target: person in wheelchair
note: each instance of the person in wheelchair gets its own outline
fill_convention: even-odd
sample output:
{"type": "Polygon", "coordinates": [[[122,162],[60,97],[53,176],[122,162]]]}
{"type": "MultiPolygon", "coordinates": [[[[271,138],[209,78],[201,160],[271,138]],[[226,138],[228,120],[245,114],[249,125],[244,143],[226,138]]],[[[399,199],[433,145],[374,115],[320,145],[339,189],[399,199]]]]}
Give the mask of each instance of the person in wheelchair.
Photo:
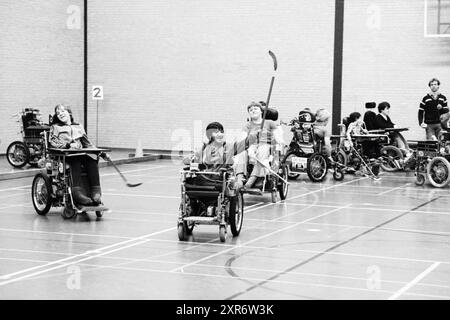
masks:
{"type": "Polygon", "coordinates": [[[315,118],[316,119],[314,129],[314,134],[322,140],[324,144],[323,145],[322,151],[327,155],[328,159],[332,161],[331,156],[332,151],[331,140],[331,134],[327,128],[328,123],[331,115],[326,109],[321,108],[316,111],[315,118]]]}
{"type": "Polygon", "coordinates": [[[219,172],[223,168],[233,170],[237,175],[236,187],[242,189],[244,177],[242,173],[245,172],[246,165],[245,156],[241,153],[256,141],[257,137],[257,133],[252,133],[243,140],[229,144],[226,143],[225,139],[224,128],[222,124],[218,122],[212,122],[206,126],[206,135],[208,142],[203,144],[200,150],[194,153],[194,155],[183,158],[183,164],[187,165],[193,162],[203,165],[203,168],[209,171],[219,172]]]}
{"type": "MultiPolygon", "coordinates": [[[[93,205],[99,205],[102,203],[101,198],[101,190],[98,166],[98,157],[90,154],[71,157],[66,160],[70,166],[73,185],[72,190],[73,198],[76,203],[86,206],[93,205]],[[87,173],[91,191],[91,195],[86,195],[83,189],[81,175],[83,166],[87,173]]],[[[50,128],[49,143],[51,147],[61,149],[73,149],[80,150],[84,148],[91,148],[95,146],[90,142],[82,125],[75,122],[70,107],[60,104],[55,107],[55,114],[50,128]]]]}
{"type": "MultiPolygon", "coordinates": [[[[267,170],[265,166],[260,163],[267,163],[271,152],[272,136],[274,137],[275,141],[278,145],[284,145],[283,134],[281,127],[275,121],[267,119],[264,120],[264,126],[261,131],[263,109],[263,104],[256,102],[251,102],[247,107],[249,117],[248,122],[243,126],[242,139],[252,136],[256,136],[258,140],[249,145],[248,152],[249,163],[253,165],[253,168],[245,185],[245,188],[252,188],[258,178],[265,178],[267,170]]],[[[246,170],[242,172],[238,171],[237,174],[244,174],[246,170]]]]}

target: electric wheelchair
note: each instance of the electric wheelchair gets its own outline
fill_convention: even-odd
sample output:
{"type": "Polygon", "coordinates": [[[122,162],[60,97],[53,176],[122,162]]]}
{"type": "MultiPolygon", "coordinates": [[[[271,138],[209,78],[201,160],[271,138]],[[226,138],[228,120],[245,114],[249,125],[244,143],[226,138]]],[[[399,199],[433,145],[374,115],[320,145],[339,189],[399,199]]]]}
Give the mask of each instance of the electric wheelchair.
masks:
{"type": "Polygon", "coordinates": [[[48,124],[44,124],[40,119],[40,113],[38,109],[26,108],[14,116],[19,116],[18,122],[19,122],[23,141],[13,141],[7,148],[6,154],[8,163],[16,168],[20,168],[24,166],[28,163],[32,166],[37,166],[43,164],[44,159],[44,155],[43,151],[44,147],[42,132],[47,132],[50,128],[48,124]]]}
{"type": "Polygon", "coordinates": [[[409,130],[408,128],[386,128],[384,129],[378,129],[368,131],[374,134],[387,134],[389,137],[389,144],[382,147],[380,151],[382,158],[381,167],[384,171],[391,172],[401,170],[405,170],[410,167],[414,167],[413,161],[403,162],[404,158],[406,157],[408,153],[412,152],[406,140],[401,133],[401,132],[409,130]],[[401,146],[397,143],[401,140],[401,146]]]}
{"type": "MultiPolygon", "coordinates": [[[[292,120],[288,125],[291,126],[291,132],[293,132],[293,136],[282,162],[288,169],[288,178],[293,179],[298,178],[300,174],[306,172],[310,180],[314,182],[320,182],[324,180],[330,167],[333,166],[333,178],[337,181],[341,181],[344,177],[344,173],[338,161],[330,161],[324,151],[324,140],[314,132],[315,123],[315,117],[312,113],[300,111],[299,117],[292,120]]],[[[332,151],[332,156],[336,153],[332,151]]]]}
{"type": "MultiPolygon", "coordinates": [[[[97,156],[97,162],[99,157],[104,153],[112,151],[108,149],[92,148],[86,148],[78,150],[52,148],[48,143],[48,131],[41,133],[44,142],[43,154],[45,158],[45,162],[44,169],[35,175],[32,184],[31,192],[32,202],[36,212],[40,215],[46,215],[49,211],[51,207],[62,207],[64,208],[61,214],[63,218],[68,219],[74,218],[78,213],[85,213],[89,211],[95,211],[97,218],[102,217],[104,212],[110,210],[102,204],[99,205],[85,206],[75,203],[72,194],[72,179],[70,166],[66,160],[71,157],[83,156],[88,154],[97,156]]],[[[86,172],[82,172],[82,182],[84,191],[88,194],[90,193],[90,187],[86,172]]]]}
{"type": "Polygon", "coordinates": [[[233,236],[238,236],[241,230],[243,222],[244,206],[243,194],[235,186],[235,179],[232,168],[228,167],[221,168],[218,172],[206,170],[206,165],[195,163],[191,163],[189,167],[184,168],[181,172],[181,201],[177,224],[178,236],[179,240],[184,241],[192,234],[194,226],[203,224],[212,225],[219,225],[219,236],[221,243],[226,240],[227,226],[229,225],[233,236]]]}
{"type": "Polygon", "coordinates": [[[416,179],[415,184],[421,186],[428,180],[431,185],[440,188],[447,186],[450,182],[450,132],[443,131],[438,140],[410,141],[413,152],[413,156],[415,164],[415,173],[416,179]]]}
{"type": "Polygon", "coordinates": [[[389,136],[386,134],[376,134],[372,133],[359,135],[353,135],[350,142],[344,133],[348,127],[347,119],[345,117],[343,123],[338,125],[340,127],[341,135],[339,136],[338,148],[336,156],[337,161],[344,166],[343,172],[354,172],[358,171],[364,174],[369,174],[372,178],[377,179],[379,174],[382,161],[381,149],[390,143],[389,136]]]}

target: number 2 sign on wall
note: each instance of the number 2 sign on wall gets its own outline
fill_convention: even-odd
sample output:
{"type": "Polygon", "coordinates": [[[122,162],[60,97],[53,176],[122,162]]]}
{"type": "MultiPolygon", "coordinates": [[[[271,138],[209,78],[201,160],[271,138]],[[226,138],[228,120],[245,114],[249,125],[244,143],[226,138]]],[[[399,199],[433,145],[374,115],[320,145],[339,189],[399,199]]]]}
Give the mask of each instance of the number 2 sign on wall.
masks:
{"type": "Polygon", "coordinates": [[[103,100],[103,87],[101,86],[93,86],[92,89],[92,99],[95,100],[103,100]]]}

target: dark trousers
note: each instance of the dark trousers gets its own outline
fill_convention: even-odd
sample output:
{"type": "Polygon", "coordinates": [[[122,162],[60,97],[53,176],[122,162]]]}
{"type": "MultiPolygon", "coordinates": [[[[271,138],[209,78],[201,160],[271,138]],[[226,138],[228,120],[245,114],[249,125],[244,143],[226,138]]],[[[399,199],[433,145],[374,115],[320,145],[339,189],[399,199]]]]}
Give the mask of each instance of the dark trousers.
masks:
{"type": "Polygon", "coordinates": [[[82,156],[78,156],[70,158],[66,158],[71,167],[72,178],[73,186],[76,187],[76,186],[81,187],[82,185],[82,180],[81,176],[82,170],[83,165],[86,170],[90,186],[100,186],[100,181],[98,167],[98,162],[87,155],[82,156]]]}

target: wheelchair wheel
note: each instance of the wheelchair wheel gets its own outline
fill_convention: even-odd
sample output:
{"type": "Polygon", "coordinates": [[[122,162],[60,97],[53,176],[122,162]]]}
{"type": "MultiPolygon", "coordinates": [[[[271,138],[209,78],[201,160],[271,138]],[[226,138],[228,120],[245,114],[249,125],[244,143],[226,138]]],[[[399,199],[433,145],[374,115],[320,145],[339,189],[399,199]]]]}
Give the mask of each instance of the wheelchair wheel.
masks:
{"type": "Polygon", "coordinates": [[[47,214],[50,208],[52,203],[51,199],[51,195],[52,189],[50,180],[48,176],[42,173],[38,173],[34,178],[32,184],[31,193],[33,205],[36,211],[39,215],[43,215],[47,214]]]}
{"type": "Polygon", "coordinates": [[[222,225],[220,225],[219,230],[219,237],[221,242],[225,242],[226,238],[226,226],[222,225]]]}
{"type": "Polygon", "coordinates": [[[327,174],[328,170],[328,167],[326,159],[322,154],[318,153],[314,153],[308,158],[307,163],[307,173],[309,178],[314,182],[319,182],[323,181],[323,180],[327,174]]]}
{"type": "Polygon", "coordinates": [[[334,180],[338,181],[342,181],[344,178],[344,174],[342,170],[338,168],[336,168],[333,173],[333,176],[334,180]]]}
{"type": "Polygon", "coordinates": [[[430,182],[434,187],[438,187],[440,188],[446,186],[450,181],[450,163],[443,157],[435,157],[428,163],[427,170],[427,177],[430,182]]]}
{"type": "Polygon", "coordinates": [[[228,220],[229,222],[231,231],[233,236],[238,236],[241,230],[243,222],[243,218],[244,202],[243,195],[244,194],[240,193],[238,195],[230,199],[230,207],[228,220]]]}
{"type": "Polygon", "coordinates": [[[348,158],[347,154],[341,149],[338,149],[340,150],[336,153],[335,158],[334,160],[338,163],[344,166],[344,167],[347,166],[348,158]]]}
{"type": "Polygon", "coordinates": [[[417,174],[415,184],[419,186],[420,186],[424,185],[425,181],[426,180],[424,175],[422,174],[417,174]]]}
{"type": "Polygon", "coordinates": [[[399,169],[397,165],[396,166],[395,161],[399,164],[400,164],[400,162],[403,158],[403,154],[400,149],[394,146],[385,146],[380,150],[382,157],[382,161],[381,166],[384,171],[391,172],[398,171],[399,169]]]}
{"type": "Polygon", "coordinates": [[[61,214],[64,219],[71,219],[76,216],[76,210],[72,208],[70,208],[66,206],[61,214]]]}
{"type": "Polygon", "coordinates": [[[185,241],[187,237],[185,229],[184,222],[182,223],[178,223],[177,232],[178,230],[178,237],[180,241],[185,241]]]}
{"type": "MultiPolygon", "coordinates": [[[[277,188],[279,192],[280,198],[281,200],[285,200],[287,196],[288,192],[288,184],[280,179],[279,180],[279,184],[278,182],[277,188]]],[[[282,165],[281,168],[281,173],[279,173],[282,178],[286,180],[288,180],[288,169],[287,165],[282,165]]]]}
{"type": "Polygon", "coordinates": [[[24,166],[28,163],[30,157],[28,147],[23,142],[19,141],[13,141],[8,147],[6,153],[9,164],[16,168],[20,168],[24,166]]]}

